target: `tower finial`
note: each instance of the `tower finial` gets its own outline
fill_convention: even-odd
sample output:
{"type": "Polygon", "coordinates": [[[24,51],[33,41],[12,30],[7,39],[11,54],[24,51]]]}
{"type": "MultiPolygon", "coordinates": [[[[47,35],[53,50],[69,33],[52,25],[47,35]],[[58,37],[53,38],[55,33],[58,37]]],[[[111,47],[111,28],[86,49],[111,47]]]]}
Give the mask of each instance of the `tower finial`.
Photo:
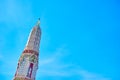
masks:
{"type": "Polygon", "coordinates": [[[40,24],[40,19],[39,17],[36,25],[37,26],[41,25],[40,24]]]}

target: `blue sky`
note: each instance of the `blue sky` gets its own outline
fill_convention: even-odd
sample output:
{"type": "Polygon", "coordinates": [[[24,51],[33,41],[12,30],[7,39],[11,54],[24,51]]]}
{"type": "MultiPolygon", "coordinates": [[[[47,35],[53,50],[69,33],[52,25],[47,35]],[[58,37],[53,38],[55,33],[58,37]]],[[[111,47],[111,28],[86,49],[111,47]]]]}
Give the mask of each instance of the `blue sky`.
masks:
{"type": "Polygon", "coordinates": [[[42,40],[41,38],[40,50],[39,69],[37,73],[36,80],[120,80],[120,75],[119,77],[120,69],[120,13],[120,0],[30,0],[0,0],[0,33],[1,31],[0,38],[0,76],[1,80],[11,80],[15,73],[17,65],[18,60],[24,48],[28,38],[29,33],[32,28],[35,24],[39,17],[41,18],[42,40]]]}

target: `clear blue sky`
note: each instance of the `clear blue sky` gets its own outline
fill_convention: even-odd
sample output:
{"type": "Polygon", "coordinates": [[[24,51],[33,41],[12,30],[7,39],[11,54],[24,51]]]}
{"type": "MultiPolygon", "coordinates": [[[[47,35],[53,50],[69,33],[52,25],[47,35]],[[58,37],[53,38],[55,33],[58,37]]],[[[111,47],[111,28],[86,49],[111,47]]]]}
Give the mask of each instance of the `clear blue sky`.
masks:
{"type": "Polygon", "coordinates": [[[39,71],[38,69],[36,80],[120,80],[120,0],[18,0],[1,0],[0,3],[0,80],[12,80],[16,70],[18,59],[24,48],[30,31],[35,24],[38,18],[41,17],[41,22],[42,36],[40,48],[39,71]]]}

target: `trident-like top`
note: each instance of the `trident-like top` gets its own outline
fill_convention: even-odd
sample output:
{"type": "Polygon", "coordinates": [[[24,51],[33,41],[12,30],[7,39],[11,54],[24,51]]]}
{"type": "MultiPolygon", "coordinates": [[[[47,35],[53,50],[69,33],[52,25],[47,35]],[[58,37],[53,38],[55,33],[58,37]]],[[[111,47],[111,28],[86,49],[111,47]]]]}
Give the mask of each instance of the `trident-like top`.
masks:
{"type": "Polygon", "coordinates": [[[40,18],[38,18],[38,22],[37,20],[36,26],[40,26],[40,18]]]}

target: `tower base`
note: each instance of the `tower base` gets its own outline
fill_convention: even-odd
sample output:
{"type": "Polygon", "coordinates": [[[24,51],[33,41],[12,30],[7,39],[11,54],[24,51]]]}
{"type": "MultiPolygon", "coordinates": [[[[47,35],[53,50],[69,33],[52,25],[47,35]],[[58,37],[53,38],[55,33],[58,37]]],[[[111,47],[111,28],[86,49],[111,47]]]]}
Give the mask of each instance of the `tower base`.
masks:
{"type": "Polygon", "coordinates": [[[34,80],[36,79],[32,79],[20,77],[16,77],[12,80],[34,80]]]}

